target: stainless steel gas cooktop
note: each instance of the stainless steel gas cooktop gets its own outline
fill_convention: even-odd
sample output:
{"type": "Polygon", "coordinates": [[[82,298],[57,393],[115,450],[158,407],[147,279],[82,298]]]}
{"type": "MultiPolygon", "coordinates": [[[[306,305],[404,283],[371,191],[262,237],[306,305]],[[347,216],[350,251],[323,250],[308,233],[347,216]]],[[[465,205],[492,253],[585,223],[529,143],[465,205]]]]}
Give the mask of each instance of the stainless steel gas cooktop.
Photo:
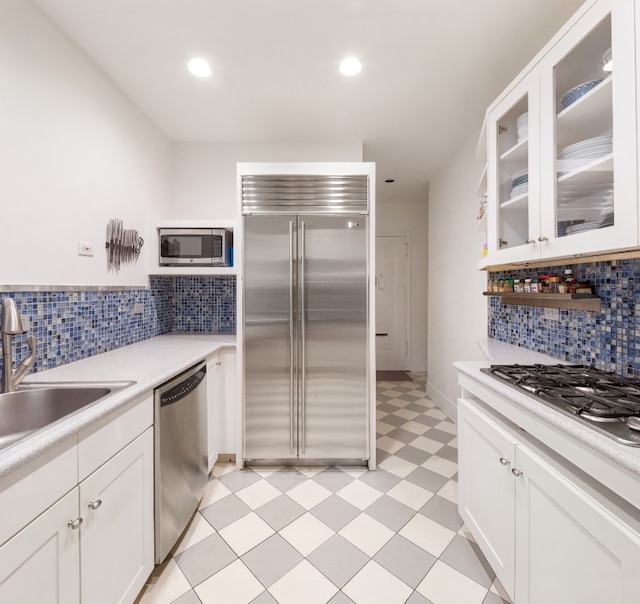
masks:
{"type": "Polygon", "coordinates": [[[537,365],[495,365],[481,370],[517,389],[526,392],[542,402],[619,442],[627,445],[640,447],[640,379],[622,377],[584,365],[537,365]]]}

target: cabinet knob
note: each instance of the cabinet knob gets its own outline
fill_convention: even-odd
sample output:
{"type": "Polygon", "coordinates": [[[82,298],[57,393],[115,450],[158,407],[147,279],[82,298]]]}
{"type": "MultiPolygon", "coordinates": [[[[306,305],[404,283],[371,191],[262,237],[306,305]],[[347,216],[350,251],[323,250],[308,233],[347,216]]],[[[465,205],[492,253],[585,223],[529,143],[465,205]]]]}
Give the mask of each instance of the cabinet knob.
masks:
{"type": "Polygon", "coordinates": [[[504,466],[506,466],[510,465],[510,460],[507,459],[503,457],[500,457],[499,459],[500,463],[504,466]]]}
{"type": "Polygon", "coordinates": [[[89,502],[88,505],[89,509],[93,510],[97,510],[102,504],[102,500],[101,499],[97,499],[97,500],[89,502]]]}
{"type": "Polygon", "coordinates": [[[526,241],[527,244],[533,244],[535,243],[535,239],[532,238],[528,238],[526,241]]]}
{"type": "Polygon", "coordinates": [[[512,474],[517,477],[519,477],[523,475],[523,471],[519,469],[515,468],[512,468],[512,474]]]}
{"type": "Polygon", "coordinates": [[[217,361],[216,364],[216,366],[221,366],[222,362],[221,361],[217,361]]]}
{"type": "Polygon", "coordinates": [[[548,241],[548,237],[542,236],[542,235],[538,237],[538,241],[541,242],[548,241]]]}
{"type": "Polygon", "coordinates": [[[83,521],[83,517],[79,517],[77,518],[69,521],[67,525],[70,528],[74,530],[79,529],[79,528],[83,521]]]}

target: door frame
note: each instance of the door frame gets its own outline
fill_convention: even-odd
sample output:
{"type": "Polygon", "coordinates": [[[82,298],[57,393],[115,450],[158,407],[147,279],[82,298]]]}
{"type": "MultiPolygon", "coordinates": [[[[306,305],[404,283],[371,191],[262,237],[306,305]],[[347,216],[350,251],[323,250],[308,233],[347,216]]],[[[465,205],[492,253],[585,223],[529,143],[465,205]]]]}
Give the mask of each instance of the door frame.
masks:
{"type": "MultiPolygon", "coordinates": [[[[406,289],[405,312],[405,328],[407,347],[407,355],[406,355],[408,366],[410,366],[412,345],[411,336],[411,304],[412,300],[411,285],[411,235],[410,231],[404,230],[383,230],[375,233],[376,243],[378,237],[404,237],[407,252],[406,257],[407,280],[405,285],[406,289]]],[[[377,293],[377,275],[376,273],[374,283],[375,290],[377,293]]],[[[375,331],[375,315],[374,317],[374,333],[375,331]]],[[[377,356],[377,346],[375,353],[377,356]]]]}

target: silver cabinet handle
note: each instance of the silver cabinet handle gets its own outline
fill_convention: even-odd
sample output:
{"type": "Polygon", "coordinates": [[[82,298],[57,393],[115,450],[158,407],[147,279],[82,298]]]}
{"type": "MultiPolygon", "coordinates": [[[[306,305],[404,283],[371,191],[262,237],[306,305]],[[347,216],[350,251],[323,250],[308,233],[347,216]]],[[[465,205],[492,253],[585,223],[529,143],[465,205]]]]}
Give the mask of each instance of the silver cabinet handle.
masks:
{"type": "Polygon", "coordinates": [[[538,237],[538,241],[541,242],[548,241],[548,237],[542,236],[542,235],[538,237]]]}
{"type": "Polygon", "coordinates": [[[75,530],[79,529],[79,528],[83,521],[83,517],[78,517],[77,519],[71,520],[67,523],[67,526],[72,529],[75,530]]]}
{"type": "Polygon", "coordinates": [[[294,387],[295,381],[294,374],[296,351],[294,335],[295,331],[294,280],[294,269],[295,271],[294,261],[296,250],[293,227],[294,227],[293,221],[289,221],[289,324],[290,368],[290,454],[294,455],[294,403],[295,399],[294,387]]]}
{"type": "Polygon", "coordinates": [[[500,457],[499,459],[500,463],[504,466],[506,466],[510,465],[510,460],[507,459],[503,457],[500,457]]]}
{"type": "Polygon", "coordinates": [[[101,499],[97,499],[97,500],[89,502],[88,505],[89,509],[93,510],[97,510],[102,505],[102,501],[101,499]]]}
{"type": "Polygon", "coordinates": [[[535,243],[535,239],[532,238],[528,238],[526,241],[527,244],[533,244],[535,243]]]}
{"type": "Polygon", "coordinates": [[[523,475],[523,471],[519,469],[513,467],[511,471],[514,476],[519,477],[523,475]]]}
{"type": "Polygon", "coordinates": [[[300,371],[301,378],[300,382],[299,415],[299,452],[304,456],[306,448],[306,373],[306,226],[304,221],[301,222],[300,279],[299,283],[301,292],[300,299],[300,331],[301,335],[300,346],[300,371]]]}

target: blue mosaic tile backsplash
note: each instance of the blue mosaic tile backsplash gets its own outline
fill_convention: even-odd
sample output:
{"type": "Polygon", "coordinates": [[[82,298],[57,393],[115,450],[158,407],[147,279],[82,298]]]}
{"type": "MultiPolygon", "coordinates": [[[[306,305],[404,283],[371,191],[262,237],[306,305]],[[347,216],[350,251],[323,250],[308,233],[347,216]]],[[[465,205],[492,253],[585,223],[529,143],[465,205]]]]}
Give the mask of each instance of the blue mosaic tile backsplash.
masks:
{"type": "MultiPolygon", "coordinates": [[[[0,297],[15,298],[19,310],[30,322],[30,334],[35,336],[37,353],[33,371],[41,371],[173,331],[236,333],[236,276],[181,277],[150,277],[150,289],[76,292],[70,291],[20,292],[1,293],[0,297]],[[142,304],[142,314],[133,314],[135,304],[142,304]]],[[[25,335],[13,337],[14,357],[16,364],[29,353],[25,335]]],[[[3,363],[0,357],[0,372],[3,363]]]]}
{"type": "Polygon", "coordinates": [[[601,300],[601,312],[596,312],[560,309],[560,321],[544,318],[544,308],[503,304],[498,297],[490,297],[488,313],[488,337],[546,354],[569,362],[592,365],[600,369],[634,377],[640,377],[640,316],[636,316],[636,307],[640,307],[640,259],[628,259],[619,261],[557,266],[539,269],[493,272],[489,274],[488,279],[513,278],[533,278],[545,273],[563,276],[565,268],[571,268],[577,280],[591,283],[601,300]]]}

